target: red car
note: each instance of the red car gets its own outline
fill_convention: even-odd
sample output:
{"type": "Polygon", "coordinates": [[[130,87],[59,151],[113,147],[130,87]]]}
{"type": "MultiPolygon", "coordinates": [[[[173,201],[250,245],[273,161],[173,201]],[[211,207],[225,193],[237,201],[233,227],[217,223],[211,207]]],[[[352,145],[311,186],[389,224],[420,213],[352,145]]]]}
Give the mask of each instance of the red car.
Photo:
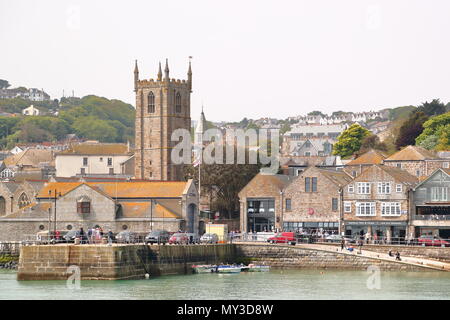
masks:
{"type": "Polygon", "coordinates": [[[296,242],[296,237],[294,232],[281,232],[272,237],[271,237],[266,240],[270,243],[284,243],[295,244],[296,242]]]}
{"type": "Polygon", "coordinates": [[[174,233],[169,239],[169,244],[188,244],[189,242],[189,238],[187,234],[185,233],[174,233]]]}
{"type": "Polygon", "coordinates": [[[432,246],[443,246],[447,247],[450,246],[450,242],[447,241],[435,236],[429,236],[423,235],[418,238],[418,241],[419,245],[432,246]]]}

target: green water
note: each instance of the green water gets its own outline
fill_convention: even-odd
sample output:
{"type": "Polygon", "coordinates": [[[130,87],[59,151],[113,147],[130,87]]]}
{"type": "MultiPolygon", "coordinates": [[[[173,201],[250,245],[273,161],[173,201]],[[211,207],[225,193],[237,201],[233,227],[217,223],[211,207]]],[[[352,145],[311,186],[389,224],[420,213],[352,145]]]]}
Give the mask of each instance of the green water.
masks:
{"type": "Polygon", "coordinates": [[[165,276],[147,280],[107,281],[81,281],[79,289],[69,289],[65,281],[16,281],[16,272],[6,271],[0,271],[0,299],[138,299],[192,299],[196,300],[205,299],[221,300],[232,299],[386,299],[450,299],[450,273],[436,272],[429,273],[415,272],[380,272],[380,289],[368,289],[367,285],[368,273],[361,271],[279,270],[273,270],[265,273],[247,273],[223,275],[219,274],[200,274],[173,276],[165,276]]]}

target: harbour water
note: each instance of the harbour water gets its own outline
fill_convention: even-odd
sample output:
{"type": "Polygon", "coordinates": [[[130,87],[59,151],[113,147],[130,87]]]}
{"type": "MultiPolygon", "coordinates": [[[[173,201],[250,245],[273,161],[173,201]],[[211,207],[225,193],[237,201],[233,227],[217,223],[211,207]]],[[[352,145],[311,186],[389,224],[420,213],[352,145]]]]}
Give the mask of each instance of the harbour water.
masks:
{"type": "Polygon", "coordinates": [[[0,299],[69,299],[73,300],[102,299],[138,300],[142,299],[153,300],[161,299],[166,300],[172,299],[193,300],[208,299],[219,300],[234,299],[238,300],[249,299],[380,299],[388,300],[395,299],[450,299],[450,273],[438,272],[380,272],[379,290],[372,285],[367,286],[368,278],[374,275],[361,271],[299,270],[273,270],[261,273],[221,274],[199,274],[166,276],[142,280],[110,281],[81,281],[78,289],[68,287],[66,281],[17,281],[15,272],[1,270],[0,275],[0,299]]]}

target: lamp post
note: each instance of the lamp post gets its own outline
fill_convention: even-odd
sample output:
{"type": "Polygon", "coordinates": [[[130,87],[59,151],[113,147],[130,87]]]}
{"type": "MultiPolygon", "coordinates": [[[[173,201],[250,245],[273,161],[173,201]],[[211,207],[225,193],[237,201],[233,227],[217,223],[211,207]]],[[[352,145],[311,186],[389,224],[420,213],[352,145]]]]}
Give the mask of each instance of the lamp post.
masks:
{"type": "MultiPolygon", "coordinates": [[[[56,214],[56,206],[58,197],[62,196],[61,195],[61,192],[57,192],[56,188],[53,192],[54,208],[54,236],[56,236],[56,231],[57,227],[56,223],[57,221],[56,214]]],[[[52,197],[52,190],[49,190],[49,196],[52,197]]],[[[50,230],[49,231],[50,233],[50,230]]]]}

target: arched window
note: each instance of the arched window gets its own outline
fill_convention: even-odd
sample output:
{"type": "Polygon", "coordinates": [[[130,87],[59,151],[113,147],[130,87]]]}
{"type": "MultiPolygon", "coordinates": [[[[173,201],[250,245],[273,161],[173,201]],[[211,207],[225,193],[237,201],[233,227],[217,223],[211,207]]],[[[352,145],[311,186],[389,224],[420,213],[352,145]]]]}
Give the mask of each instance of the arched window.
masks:
{"type": "Polygon", "coordinates": [[[181,113],[181,94],[179,92],[176,94],[175,105],[176,113],[181,113]]]}
{"type": "Polygon", "coordinates": [[[0,216],[2,216],[6,214],[6,205],[5,198],[1,196],[0,197],[0,216]]]}
{"type": "Polygon", "coordinates": [[[19,208],[22,208],[30,204],[31,202],[28,197],[25,193],[22,193],[20,197],[19,196],[18,204],[19,208]]]}
{"type": "Polygon", "coordinates": [[[153,92],[150,92],[148,96],[148,113],[155,113],[155,98],[153,92]]]}

